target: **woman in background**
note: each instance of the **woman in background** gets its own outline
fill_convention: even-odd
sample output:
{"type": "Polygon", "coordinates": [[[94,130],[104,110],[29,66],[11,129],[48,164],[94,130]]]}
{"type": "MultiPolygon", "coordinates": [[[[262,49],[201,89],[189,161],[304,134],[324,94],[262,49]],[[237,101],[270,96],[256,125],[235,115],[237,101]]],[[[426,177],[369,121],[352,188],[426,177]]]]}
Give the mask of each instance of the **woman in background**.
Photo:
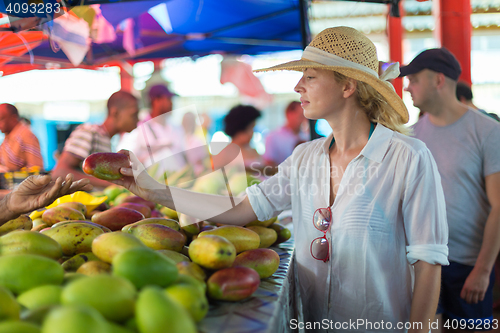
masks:
{"type": "Polygon", "coordinates": [[[224,132],[231,137],[231,142],[239,146],[241,150],[242,155],[247,171],[259,171],[263,166],[263,157],[253,148],[250,145],[254,132],[256,120],[261,117],[261,112],[254,107],[249,105],[237,105],[231,109],[224,119],[224,132]]]}

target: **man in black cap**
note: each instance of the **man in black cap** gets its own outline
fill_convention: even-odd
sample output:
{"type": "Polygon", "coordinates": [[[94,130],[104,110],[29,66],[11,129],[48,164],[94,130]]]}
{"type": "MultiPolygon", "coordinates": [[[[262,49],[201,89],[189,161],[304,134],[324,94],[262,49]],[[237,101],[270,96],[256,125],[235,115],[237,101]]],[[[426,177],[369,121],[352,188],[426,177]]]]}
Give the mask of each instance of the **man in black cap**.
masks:
{"type": "Polygon", "coordinates": [[[151,108],[150,117],[152,119],[156,117],[167,113],[171,111],[173,107],[172,98],[177,95],[173,93],[163,84],[159,84],[151,87],[148,94],[151,108]]]}
{"type": "Polygon", "coordinates": [[[447,216],[449,228],[449,256],[450,266],[442,266],[441,292],[438,313],[440,328],[445,327],[456,328],[452,321],[472,323],[467,329],[472,330],[491,328],[485,319],[493,319],[492,312],[494,276],[492,272],[495,261],[500,249],[500,150],[497,145],[500,140],[500,124],[475,110],[459,102],[456,96],[457,81],[461,73],[460,65],[454,56],[444,48],[426,50],[421,53],[408,65],[401,68],[401,76],[408,76],[409,84],[406,89],[411,95],[415,106],[425,113],[413,127],[414,135],[425,143],[435,158],[442,180],[446,203],[447,216]]]}

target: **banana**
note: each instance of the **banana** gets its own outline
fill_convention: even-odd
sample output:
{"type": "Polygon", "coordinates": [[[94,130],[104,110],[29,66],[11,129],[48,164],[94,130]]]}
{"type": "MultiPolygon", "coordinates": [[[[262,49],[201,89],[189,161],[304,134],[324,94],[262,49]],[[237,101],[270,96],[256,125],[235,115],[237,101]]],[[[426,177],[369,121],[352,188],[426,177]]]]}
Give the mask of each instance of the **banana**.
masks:
{"type": "Polygon", "coordinates": [[[31,230],[32,226],[32,219],[25,215],[22,215],[17,218],[12,220],[11,220],[0,226],[0,236],[2,236],[14,230],[31,230]]]}

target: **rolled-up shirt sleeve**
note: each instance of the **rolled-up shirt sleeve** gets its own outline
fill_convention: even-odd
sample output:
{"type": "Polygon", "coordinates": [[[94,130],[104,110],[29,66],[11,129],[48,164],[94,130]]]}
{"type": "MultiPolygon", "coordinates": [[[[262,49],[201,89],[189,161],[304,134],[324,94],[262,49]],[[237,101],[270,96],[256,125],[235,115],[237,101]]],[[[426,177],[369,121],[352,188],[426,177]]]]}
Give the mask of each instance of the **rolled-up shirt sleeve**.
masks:
{"type": "Polygon", "coordinates": [[[404,223],[407,240],[406,250],[408,263],[413,264],[419,260],[434,264],[448,265],[448,228],[446,216],[446,208],[444,195],[440,176],[435,161],[430,152],[427,148],[422,148],[411,157],[410,166],[407,174],[406,185],[402,204],[404,223]]]}
{"type": "Polygon", "coordinates": [[[292,164],[293,154],[279,165],[278,171],[275,175],[259,184],[256,184],[247,188],[246,191],[248,197],[251,205],[257,217],[260,221],[264,221],[278,215],[283,211],[291,208],[292,187],[290,178],[293,173],[292,170],[292,164]]]}

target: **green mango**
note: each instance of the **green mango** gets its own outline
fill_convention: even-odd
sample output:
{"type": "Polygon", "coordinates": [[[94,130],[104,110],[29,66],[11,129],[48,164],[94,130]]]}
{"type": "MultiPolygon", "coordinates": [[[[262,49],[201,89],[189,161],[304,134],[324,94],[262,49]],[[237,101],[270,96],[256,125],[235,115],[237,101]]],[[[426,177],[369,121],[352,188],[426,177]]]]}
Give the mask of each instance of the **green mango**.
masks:
{"type": "Polygon", "coordinates": [[[100,313],[95,309],[87,305],[79,304],[80,305],[60,306],[50,311],[43,322],[41,333],[90,333],[109,333],[106,321],[100,313]]]}
{"type": "Polygon", "coordinates": [[[121,277],[101,274],[101,275],[92,276],[79,279],[71,283],[65,287],[61,296],[61,303],[64,305],[78,305],[83,304],[91,307],[99,311],[106,319],[117,322],[123,322],[134,315],[134,305],[136,297],[136,289],[130,281],[121,277]]]}
{"type": "Polygon", "coordinates": [[[31,310],[37,308],[45,306],[56,305],[60,305],[60,299],[63,288],[57,285],[44,285],[28,290],[21,294],[17,297],[17,301],[26,308],[31,310]]]}
{"type": "Polygon", "coordinates": [[[27,254],[16,254],[14,255],[4,256],[0,257],[0,285],[4,286],[15,294],[20,294],[37,286],[49,284],[60,285],[63,281],[64,275],[64,271],[60,264],[56,261],[39,255],[27,254]]]}
{"type": "Polygon", "coordinates": [[[0,237],[0,254],[1,256],[16,254],[36,254],[57,260],[63,256],[62,246],[56,241],[48,236],[38,232],[32,231],[19,230],[12,232],[0,237]]]}
{"type": "Polygon", "coordinates": [[[194,321],[186,310],[180,305],[171,299],[163,290],[153,287],[145,287],[140,293],[136,303],[135,314],[138,328],[140,332],[155,333],[165,333],[167,327],[169,333],[196,333],[197,329],[194,321]]]}

